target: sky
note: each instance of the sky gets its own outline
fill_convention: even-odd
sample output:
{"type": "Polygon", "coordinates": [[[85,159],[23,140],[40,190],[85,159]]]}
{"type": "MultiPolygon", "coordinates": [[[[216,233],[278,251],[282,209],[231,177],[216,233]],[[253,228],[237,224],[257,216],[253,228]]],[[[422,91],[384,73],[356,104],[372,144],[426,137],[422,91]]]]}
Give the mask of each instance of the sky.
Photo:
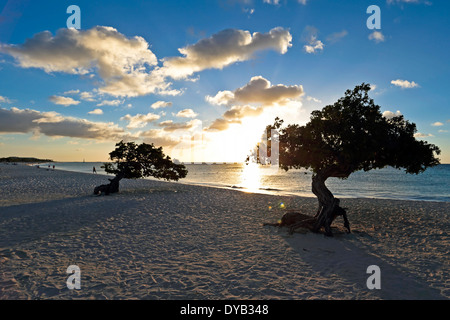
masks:
{"type": "Polygon", "coordinates": [[[351,89],[364,82],[371,84],[370,95],[386,117],[400,114],[417,125],[417,139],[423,139],[441,147],[441,163],[450,163],[450,106],[448,92],[450,39],[449,2],[433,0],[333,1],[309,0],[107,1],[48,1],[0,0],[0,156],[30,156],[61,161],[105,161],[119,140],[153,143],[179,161],[242,162],[260,138],[263,130],[277,116],[289,123],[306,124],[312,111],[333,103],[351,89]],[[70,5],[78,5],[79,11],[67,10],[70,5]],[[378,6],[379,12],[367,9],[372,5],[378,6]]]}

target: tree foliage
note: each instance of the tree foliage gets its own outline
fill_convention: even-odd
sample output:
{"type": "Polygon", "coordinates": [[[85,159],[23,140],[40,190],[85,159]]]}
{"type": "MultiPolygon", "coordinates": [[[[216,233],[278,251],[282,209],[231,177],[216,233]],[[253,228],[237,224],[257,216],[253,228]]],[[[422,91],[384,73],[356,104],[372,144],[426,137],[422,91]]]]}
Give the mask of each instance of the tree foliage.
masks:
{"type": "Polygon", "coordinates": [[[384,117],[380,111],[380,107],[369,97],[370,85],[364,83],[351,90],[347,90],[344,96],[333,104],[312,112],[310,120],[306,125],[291,124],[283,128],[283,120],[276,118],[274,124],[267,127],[269,135],[272,128],[279,130],[280,166],[286,170],[290,168],[309,168],[316,173],[322,173],[327,177],[347,178],[351,173],[361,170],[367,171],[388,166],[405,169],[407,173],[419,174],[429,167],[439,164],[439,159],[434,156],[440,154],[439,148],[433,144],[416,139],[414,135],[417,131],[415,124],[404,119],[403,115],[390,118],[384,117]]]}
{"type": "Polygon", "coordinates": [[[182,178],[186,177],[188,171],[184,165],[174,163],[171,158],[163,153],[162,147],[157,148],[152,144],[143,143],[138,145],[134,142],[128,142],[120,141],[116,146],[115,150],[109,153],[110,158],[114,163],[104,163],[105,172],[113,174],[122,178],[131,179],[136,179],[146,177],[154,177],[160,179],[177,181],[182,178]]]}
{"type": "Polygon", "coordinates": [[[304,125],[293,124],[283,127],[284,120],[276,118],[274,124],[266,127],[267,143],[267,157],[271,155],[271,146],[273,142],[272,129],[276,129],[279,146],[279,166],[286,170],[293,168],[304,168],[313,170],[312,183],[312,192],[317,196],[319,204],[314,223],[313,231],[317,232],[324,226],[326,235],[331,235],[331,224],[337,216],[342,216],[344,220],[344,225],[350,233],[350,228],[345,209],[340,207],[340,202],[325,185],[325,181],[330,177],[345,179],[354,172],[361,170],[367,171],[382,168],[389,166],[399,169],[404,169],[406,173],[415,174],[421,173],[429,167],[439,164],[439,160],[436,156],[440,154],[440,149],[435,145],[415,138],[416,125],[404,119],[402,115],[390,118],[384,117],[379,108],[369,96],[370,85],[364,83],[351,90],[347,90],[344,96],[333,104],[311,113],[310,121],[304,125]]]}

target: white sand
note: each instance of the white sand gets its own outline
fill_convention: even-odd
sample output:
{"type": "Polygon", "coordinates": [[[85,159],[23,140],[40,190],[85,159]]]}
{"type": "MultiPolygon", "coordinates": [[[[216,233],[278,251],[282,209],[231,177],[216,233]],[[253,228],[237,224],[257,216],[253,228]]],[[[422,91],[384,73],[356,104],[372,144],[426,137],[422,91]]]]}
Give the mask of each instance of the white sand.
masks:
{"type": "MultiPolygon", "coordinates": [[[[0,299],[301,299],[450,299],[449,230],[450,203],[360,199],[341,199],[342,206],[347,207],[353,234],[345,234],[336,229],[333,239],[313,233],[288,235],[285,228],[262,227],[263,222],[275,222],[284,212],[278,205],[283,201],[287,209],[298,209],[312,215],[317,207],[315,198],[286,197],[246,193],[239,191],[146,180],[122,180],[120,194],[99,197],[91,195],[94,186],[108,182],[106,176],[40,169],[24,166],[0,165],[0,299]],[[81,290],[69,290],[66,285],[68,265],[78,265],[81,270],[81,290]],[[369,290],[366,285],[368,265],[378,265],[381,270],[381,290],[369,290]]],[[[334,223],[340,228],[343,221],[339,219],[334,223]]]]}

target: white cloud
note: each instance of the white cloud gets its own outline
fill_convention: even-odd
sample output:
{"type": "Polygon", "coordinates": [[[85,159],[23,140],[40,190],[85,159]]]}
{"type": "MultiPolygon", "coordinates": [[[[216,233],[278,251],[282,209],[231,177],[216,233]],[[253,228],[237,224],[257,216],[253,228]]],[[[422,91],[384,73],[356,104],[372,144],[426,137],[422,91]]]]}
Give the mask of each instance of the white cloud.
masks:
{"type": "Polygon", "coordinates": [[[95,101],[94,96],[91,92],[88,92],[84,91],[86,92],[81,92],[80,95],[80,99],[87,101],[91,101],[89,102],[95,101]]]}
{"type": "Polygon", "coordinates": [[[233,91],[220,91],[213,97],[207,95],[206,100],[212,104],[229,105],[255,103],[264,105],[283,104],[285,103],[290,99],[298,98],[303,95],[303,87],[299,85],[288,86],[280,84],[276,85],[272,85],[270,81],[260,76],[255,76],[244,86],[233,91]]]}
{"type": "Polygon", "coordinates": [[[88,113],[88,114],[101,115],[103,114],[103,110],[101,109],[95,109],[89,112],[88,113]]]}
{"type": "Polygon", "coordinates": [[[288,30],[279,27],[271,29],[268,33],[262,33],[256,32],[252,34],[248,31],[233,29],[227,29],[215,34],[208,38],[204,38],[195,44],[179,49],[183,57],[165,58],[163,66],[158,72],[164,76],[169,76],[175,79],[180,79],[188,77],[194,73],[207,69],[220,69],[236,62],[250,60],[256,52],[269,49],[274,50],[282,54],[286,53],[291,44],[292,37],[288,30]]]}
{"type": "Polygon", "coordinates": [[[419,87],[419,85],[413,81],[411,83],[410,81],[397,79],[398,80],[392,80],[391,83],[392,84],[396,86],[398,86],[402,88],[412,88],[419,87]]]}
{"type": "Polygon", "coordinates": [[[77,94],[81,91],[77,89],[74,90],[70,90],[63,93],[63,94],[68,95],[77,94]]]}
{"type": "Polygon", "coordinates": [[[346,30],[341,30],[343,31],[333,33],[328,36],[327,35],[326,41],[330,43],[335,43],[339,41],[348,35],[348,31],[346,30]]]}
{"type": "Polygon", "coordinates": [[[306,97],[307,101],[312,101],[318,103],[319,103],[323,102],[319,99],[309,96],[306,97]]]}
{"type": "Polygon", "coordinates": [[[441,122],[436,122],[431,124],[433,126],[441,126],[445,125],[441,122]]]}
{"type": "Polygon", "coordinates": [[[368,37],[369,40],[372,40],[376,42],[377,43],[386,41],[385,40],[385,38],[381,31],[373,31],[368,37]]]}
{"type": "Polygon", "coordinates": [[[391,111],[385,111],[382,113],[383,117],[387,118],[385,119],[390,119],[394,117],[402,115],[400,111],[398,109],[395,113],[391,111]]]}
{"type": "Polygon", "coordinates": [[[185,109],[180,111],[175,115],[178,117],[189,118],[193,118],[197,116],[199,114],[195,113],[192,109],[185,109]]]}
{"type": "Polygon", "coordinates": [[[68,106],[73,105],[77,105],[81,102],[73,99],[74,98],[69,97],[59,96],[53,95],[49,97],[49,100],[55,104],[59,105],[68,106]]]}
{"type": "Polygon", "coordinates": [[[283,107],[296,109],[300,104],[299,99],[304,93],[302,85],[287,86],[282,84],[273,85],[266,79],[261,76],[255,76],[245,85],[233,91],[220,91],[213,97],[207,95],[206,100],[213,104],[227,105],[230,109],[223,113],[222,118],[217,119],[205,130],[224,130],[228,129],[230,124],[235,123],[241,123],[241,119],[260,116],[267,109],[274,107],[283,107]]]}
{"type": "Polygon", "coordinates": [[[155,67],[157,63],[157,58],[149,48],[148,43],[141,37],[137,36],[129,38],[120,33],[113,27],[97,26],[87,30],[67,29],[59,29],[54,36],[48,31],[37,33],[31,39],[27,39],[22,45],[0,45],[0,52],[6,53],[14,57],[22,68],[39,68],[49,73],[58,72],[91,76],[95,70],[103,82],[103,86],[98,91],[117,96],[139,96],[167,89],[169,85],[160,77],[150,76],[147,71],[147,67],[155,67]]]}
{"type": "Polygon", "coordinates": [[[149,123],[159,119],[160,117],[159,115],[151,113],[147,113],[149,114],[138,114],[134,116],[132,116],[128,114],[120,118],[122,120],[129,121],[129,123],[127,126],[128,129],[132,129],[141,128],[148,124],[149,123]]]}
{"type": "Polygon", "coordinates": [[[305,27],[302,34],[302,38],[307,44],[303,47],[306,53],[315,53],[323,50],[324,46],[323,42],[320,40],[318,40],[318,29],[312,26],[308,26],[306,27],[305,27]]]}
{"type": "Polygon", "coordinates": [[[172,102],[160,101],[156,101],[158,102],[153,103],[151,106],[152,109],[156,109],[168,107],[172,106],[172,102]]]}
{"type": "Polygon", "coordinates": [[[97,106],[117,106],[122,104],[125,102],[122,100],[103,100],[103,101],[97,104],[97,106]]]}
{"type": "Polygon", "coordinates": [[[430,134],[426,134],[418,132],[419,133],[415,133],[414,136],[414,137],[419,138],[434,137],[434,135],[430,134]]]}
{"type": "Polygon", "coordinates": [[[309,43],[308,45],[304,45],[305,52],[310,53],[315,53],[320,50],[321,52],[323,49],[324,45],[321,40],[312,39],[309,43]]]}
{"type": "MultiPolygon", "coordinates": [[[[172,88],[172,83],[166,80],[169,78],[190,80],[187,78],[195,73],[207,69],[221,69],[236,62],[252,59],[256,53],[265,50],[272,50],[284,54],[291,45],[292,37],[289,31],[280,27],[274,28],[266,33],[256,32],[252,34],[248,31],[233,29],[222,30],[208,38],[202,39],[196,43],[179,49],[183,57],[173,57],[162,59],[162,66],[158,66],[158,59],[150,49],[146,40],[138,36],[128,37],[118,32],[115,28],[104,26],[97,26],[87,30],[67,29],[59,29],[54,36],[48,31],[38,33],[23,43],[18,45],[0,44],[0,52],[13,56],[22,68],[38,68],[50,73],[58,72],[82,75],[90,78],[99,76],[97,92],[101,94],[108,94],[115,97],[135,97],[149,94],[174,95],[182,94],[182,90],[172,88]]],[[[83,94],[82,100],[92,101],[92,95],[83,94]]]]}
{"type": "Polygon", "coordinates": [[[2,96],[0,96],[0,103],[11,103],[11,100],[6,97],[2,96]]]}

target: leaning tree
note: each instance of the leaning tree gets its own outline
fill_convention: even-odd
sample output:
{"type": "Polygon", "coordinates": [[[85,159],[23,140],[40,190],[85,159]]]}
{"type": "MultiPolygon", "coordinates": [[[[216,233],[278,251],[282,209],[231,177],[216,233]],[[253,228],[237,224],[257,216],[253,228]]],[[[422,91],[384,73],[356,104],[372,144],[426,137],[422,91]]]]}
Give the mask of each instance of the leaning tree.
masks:
{"type": "Polygon", "coordinates": [[[312,170],[312,191],[318,199],[319,206],[317,212],[314,216],[312,230],[318,232],[323,226],[326,235],[331,235],[331,224],[337,216],[343,216],[345,226],[350,233],[350,228],[345,209],[339,206],[339,199],[335,198],[325,184],[326,180],[331,177],[346,179],[354,172],[361,170],[367,171],[391,166],[411,174],[418,174],[433,166],[439,164],[439,159],[435,155],[440,155],[440,150],[437,146],[415,139],[416,125],[404,119],[402,115],[391,117],[385,117],[380,111],[380,107],[369,97],[370,85],[364,83],[351,90],[347,90],[344,96],[332,105],[328,105],[321,110],[313,111],[309,122],[302,126],[293,124],[283,127],[283,120],[276,118],[274,124],[267,126],[266,130],[268,139],[268,156],[271,156],[271,129],[276,129],[278,133],[279,145],[279,166],[287,171],[291,168],[304,168],[312,170]]]}
{"type": "Polygon", "coordinates": [[[112,163],[105,163],[103,167],[107,173],[116,175],[113,179],[109,179],[110,183],[96,187],[93,193],[97,195],[103,193],[107,194],[114,193],[119,191],[119,183],[121,179],[135,179],[147,177],[154,177],[159,179],[172,180],[176,181],[187,176],[188,172],[184,165],[174,163],[171,158],[163,153],[162,147],[157,148],[152,144],[143,143],[139,145],[133,142],[126,142],[120,141],[116,146],[115,150],[109,153],[112,163]]]}

